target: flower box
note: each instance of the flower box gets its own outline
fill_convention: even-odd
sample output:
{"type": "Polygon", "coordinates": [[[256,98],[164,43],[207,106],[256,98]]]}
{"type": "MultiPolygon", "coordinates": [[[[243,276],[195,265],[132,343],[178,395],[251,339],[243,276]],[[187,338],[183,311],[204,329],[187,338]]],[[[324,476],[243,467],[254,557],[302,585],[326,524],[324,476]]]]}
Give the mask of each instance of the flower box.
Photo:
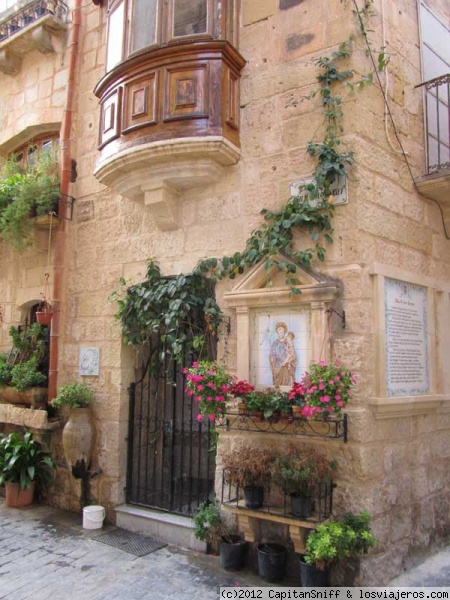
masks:
{"type": "Polygon", "coordinates": [[[47,403],[48,389],[43,387],[33,387],[25,391],[21,392],[15,388],[10,386],[0,386],[0,402],[29,406],[35,408],[39,408],[47,403]]]}

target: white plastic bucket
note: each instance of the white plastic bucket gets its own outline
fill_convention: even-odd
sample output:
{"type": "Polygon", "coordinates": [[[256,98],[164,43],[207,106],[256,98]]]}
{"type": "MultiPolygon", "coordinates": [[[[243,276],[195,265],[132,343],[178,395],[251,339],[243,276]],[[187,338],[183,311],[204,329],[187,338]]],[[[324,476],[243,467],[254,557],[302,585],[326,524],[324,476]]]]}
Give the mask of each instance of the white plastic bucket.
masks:
{"type": "Polygon", "coordinates": [[[92,505],[83,508],[83,529],[100,529],[103,527],[103,523],[105,516],[105,508],[101,506],[97,505],[92,505]]]}

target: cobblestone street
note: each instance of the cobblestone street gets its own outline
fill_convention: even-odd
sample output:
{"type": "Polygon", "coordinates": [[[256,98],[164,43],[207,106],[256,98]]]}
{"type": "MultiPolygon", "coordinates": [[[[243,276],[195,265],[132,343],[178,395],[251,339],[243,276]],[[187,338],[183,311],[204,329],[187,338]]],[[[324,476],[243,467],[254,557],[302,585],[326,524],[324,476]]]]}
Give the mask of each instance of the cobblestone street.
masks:
{"type": "Polygon", "coordinates": [[[83,530],[80,516],[44,506],[34,505],[28,509],[17,509],[5,507],[4,499],[0,499],[0,599],[64,600],[117,599],[132,600],[142,599],[163,600],[170,598],[182,599],[217,599],[220,586],[250,585],[257,586],[265,585],[259,577],[250,573],[228,573],[220,568],[218,558],[190,551],[185,551],[169,546],[142,557],[137,557],[122,550],[95,541],[95,537],[106,530],[83,530]]]}

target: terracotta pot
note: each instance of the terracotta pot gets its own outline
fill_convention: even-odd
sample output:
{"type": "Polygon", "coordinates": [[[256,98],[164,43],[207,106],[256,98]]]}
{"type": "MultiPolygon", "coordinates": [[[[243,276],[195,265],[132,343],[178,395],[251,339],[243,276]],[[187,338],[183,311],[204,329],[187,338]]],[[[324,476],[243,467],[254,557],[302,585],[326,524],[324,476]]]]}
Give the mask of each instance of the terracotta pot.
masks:
{"type": "Polygon", "coordinates": [[[49,326],[51,322],[53,316],[53,312],[51,311],[37,311],[36,314],[36,319],[38,323],[42,325],[49,326]]]}
{"type": "Polygon", "coordinates": [[[6,501],[6,505],[10,507],[15,507],[20,508],[30,506],[33,502],[34,496],[35,484],[36,483],[32,482],[29,488],[25,488],[21,490],[18,483],[5,483],[6,501]]]}
{"type": "Polygon", "coordinates": [[[301,418],[302,416],[302,407],[300,406],[293,405],[292,407],[293,417],[296,418],[301,418]]]}
{"type": "Polygon", "coordinates": [[[70,409],[69,419],[63,429],[62,436],[62,440],[64,451],[64,455],[69,467],[75,466],[78,461],[84,460],[86,467],[88,467],[91,459],[95,440],[95,429],[91,408],[76,408],[70,409]]]}

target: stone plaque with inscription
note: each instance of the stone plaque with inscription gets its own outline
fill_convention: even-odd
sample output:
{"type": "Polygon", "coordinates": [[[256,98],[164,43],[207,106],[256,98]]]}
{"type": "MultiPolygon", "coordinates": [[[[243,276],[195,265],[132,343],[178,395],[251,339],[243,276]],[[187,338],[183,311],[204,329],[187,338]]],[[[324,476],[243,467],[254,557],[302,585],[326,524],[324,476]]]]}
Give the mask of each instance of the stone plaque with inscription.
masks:
{"type": "Polygon", "coordinates": [[[385,284],[386,355],[387,396],[420,395],[430,393],[428,351],[427,304],[427,296],[425,287],[408,284],[397,280],[386,278],[385,284]]]}

